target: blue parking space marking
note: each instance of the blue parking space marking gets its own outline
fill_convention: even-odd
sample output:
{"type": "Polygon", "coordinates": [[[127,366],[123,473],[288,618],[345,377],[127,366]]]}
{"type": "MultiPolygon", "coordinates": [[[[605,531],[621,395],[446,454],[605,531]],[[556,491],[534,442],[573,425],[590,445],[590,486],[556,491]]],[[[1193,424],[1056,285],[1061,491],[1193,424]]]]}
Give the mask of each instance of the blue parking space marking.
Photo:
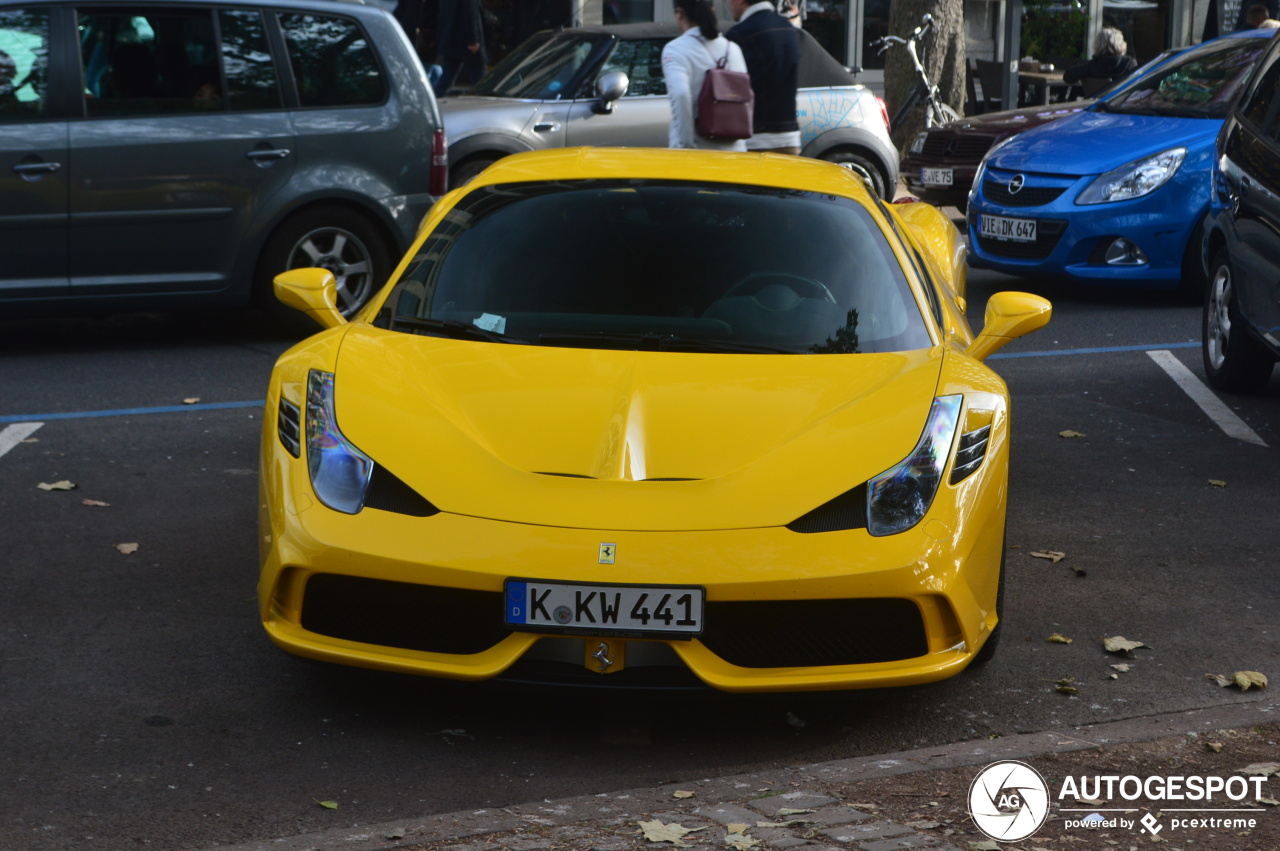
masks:
{"type": "Polygon", "coordinates": [[[265,400],[195,404],[74,412],[28,414],[0,416],[0,425],[14,423],[37,421],[45,422],[55,420],[144,415],[162,413],[188,412],[248,408],[262,408],[265,404],[265,400]]]}
{"type": "MultiPolygon", "coordinates": [[[[263,407],[266,400],[147,407],[73,412],[0,415],[0,425],[38,421],[45,422],[59,420],[143,415],[263,407]]],[[[1201,345],[1198,341],[1181,343],[1159,343],[1140,345],[1053,350],[993,354],[987,360],[1137,352],[1145,352],[1156,349],[1178,349],[1197,348],[1201,345]]]]}

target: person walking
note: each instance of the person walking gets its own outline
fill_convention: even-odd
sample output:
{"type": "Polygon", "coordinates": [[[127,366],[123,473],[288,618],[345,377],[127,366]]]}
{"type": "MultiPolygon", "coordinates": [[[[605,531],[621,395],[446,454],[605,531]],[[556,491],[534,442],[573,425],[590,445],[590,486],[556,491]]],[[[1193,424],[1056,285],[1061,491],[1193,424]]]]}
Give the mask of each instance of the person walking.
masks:
{"type": "Polygon", "coordinates": [[[772,0],[728,0],[728,6],[737,23],[726,34],[727,38],[741,47],[754,94],[753,134],[746,144],[748,150],[773,152],[795,155],[800,154],[800,135],[796,99],[799,59],[799,32],[787,19],[777,13],[772,0]]]}
{"type": "Polygon", "coordinates": [[[443,97],[453,86],[462,70],[466,69],[468,81],[475,84],[487,71],[487,56],[484,45],[483,21],[480,0],[440,0],[437,17],[436,40],[437,52],[442,72],[433,89],[437,97],[443,97]]]}
{"type": "Polygon", "coordinates": [[[662,66],[671,113],[668,137],[670,148],[695,148],[732,151],[746,151],[747,147],[743,140],[710,139],[699,136],[695,129],[694,107],[707,71],[727,57],[725,70],[741,72],[749,71],[742,50],[719,33],[717,20],[710,0],[674,0],[675,19],[682,31],[681,35],[667,43],[662,52],[662,66]]]}

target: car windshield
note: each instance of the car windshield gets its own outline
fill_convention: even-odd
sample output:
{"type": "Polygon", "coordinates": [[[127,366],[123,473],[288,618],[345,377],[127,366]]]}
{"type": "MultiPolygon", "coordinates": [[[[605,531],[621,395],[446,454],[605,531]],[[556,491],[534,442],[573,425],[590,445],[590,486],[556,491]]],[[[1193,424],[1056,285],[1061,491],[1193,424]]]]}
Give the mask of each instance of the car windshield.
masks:
{"type": "Polygon", "coordinates": [[[681,351],[810,354],[903,351],[931,346],[931,336],[901,268],[885,236],[864,207],[851,199],[790,189],[708,183],[634,180],[588,181],[488,185],[463,197],[429,236],[388,299],[375,324],[404,332],[549,346],[681,351]]]}
{"type": "Polygon", "coordinates": [[[1234,38],[1212,42],[1187,52],[1160,67],[1144,78],[1129,82],[1098,105],[1098,111],[1119,113],[1201,118],[1225,118],[1236,93],[1249,74],[1257,58],[1268,47],[1268,40],[1261,38],[1234,38]]]}
{"type": "Polygon", "coordinates": [[[558,99],[572,96],[569,87],[593,53],[599,38],[582,35],[558,35],[554,33],[543,33],[532,37],[511,53],[470,90],[470,94],[487,96],[536,99],[558,99]]]}

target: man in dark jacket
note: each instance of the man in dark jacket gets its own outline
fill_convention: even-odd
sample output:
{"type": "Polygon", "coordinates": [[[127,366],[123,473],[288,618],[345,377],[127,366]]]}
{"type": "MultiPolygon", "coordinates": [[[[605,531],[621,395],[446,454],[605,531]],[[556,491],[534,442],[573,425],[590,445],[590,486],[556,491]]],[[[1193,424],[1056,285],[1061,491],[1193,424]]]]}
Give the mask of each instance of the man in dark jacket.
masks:
{"type": "Polygon", "coordinates": [[[1107,80],[1113,83],[1123,79],[1137,69],[1138,65],[1133,57],[1126,55],[1127,45],[1120,30],[1112,27],[1105,27],[1095,36],[1093,44],[1094,54],[1087,62],[1076,65],[1066,70],[1063,75],[1064,83],[1081,83],[1087,79],[1107,80]]]}
{"type": "Polygon", "coordinates": [[[800,136],[796,104],[799,56],[799,40],[797,31],[788,20],[777,13],[773,2],[762,0],[753,4],[748,0],[727,0],[730,11],[737,22],[725,35],[740,46],[745,58],[754,94],[753,135],[746,142],[748,150],[774,152],[795,155],[800,154],[800,136]]]}
{"type": "Polygon", "coordinates": [[[435,94],[440,97],[446,94],[453,85],[462,69],[466,68],[470,83],[477,82],[484,74],[487,68],[487,58],[484,45],[482,13],[480,0],[440,0],[436,33],[437,52],[443,73],[435,85],[435,94]]]}

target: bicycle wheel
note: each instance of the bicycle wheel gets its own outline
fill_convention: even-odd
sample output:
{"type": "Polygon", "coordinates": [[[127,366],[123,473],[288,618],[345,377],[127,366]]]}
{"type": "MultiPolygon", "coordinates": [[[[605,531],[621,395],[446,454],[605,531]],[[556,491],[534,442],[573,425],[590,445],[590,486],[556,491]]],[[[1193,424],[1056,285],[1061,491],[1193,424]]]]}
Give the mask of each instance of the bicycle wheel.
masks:
{"type": "Polygon", "coordinates": [[[959,120],[961,116],[948,104],[939,102],[932,102],[926,110],[926,128],[931,128],[954,121],[959,120]]]}

